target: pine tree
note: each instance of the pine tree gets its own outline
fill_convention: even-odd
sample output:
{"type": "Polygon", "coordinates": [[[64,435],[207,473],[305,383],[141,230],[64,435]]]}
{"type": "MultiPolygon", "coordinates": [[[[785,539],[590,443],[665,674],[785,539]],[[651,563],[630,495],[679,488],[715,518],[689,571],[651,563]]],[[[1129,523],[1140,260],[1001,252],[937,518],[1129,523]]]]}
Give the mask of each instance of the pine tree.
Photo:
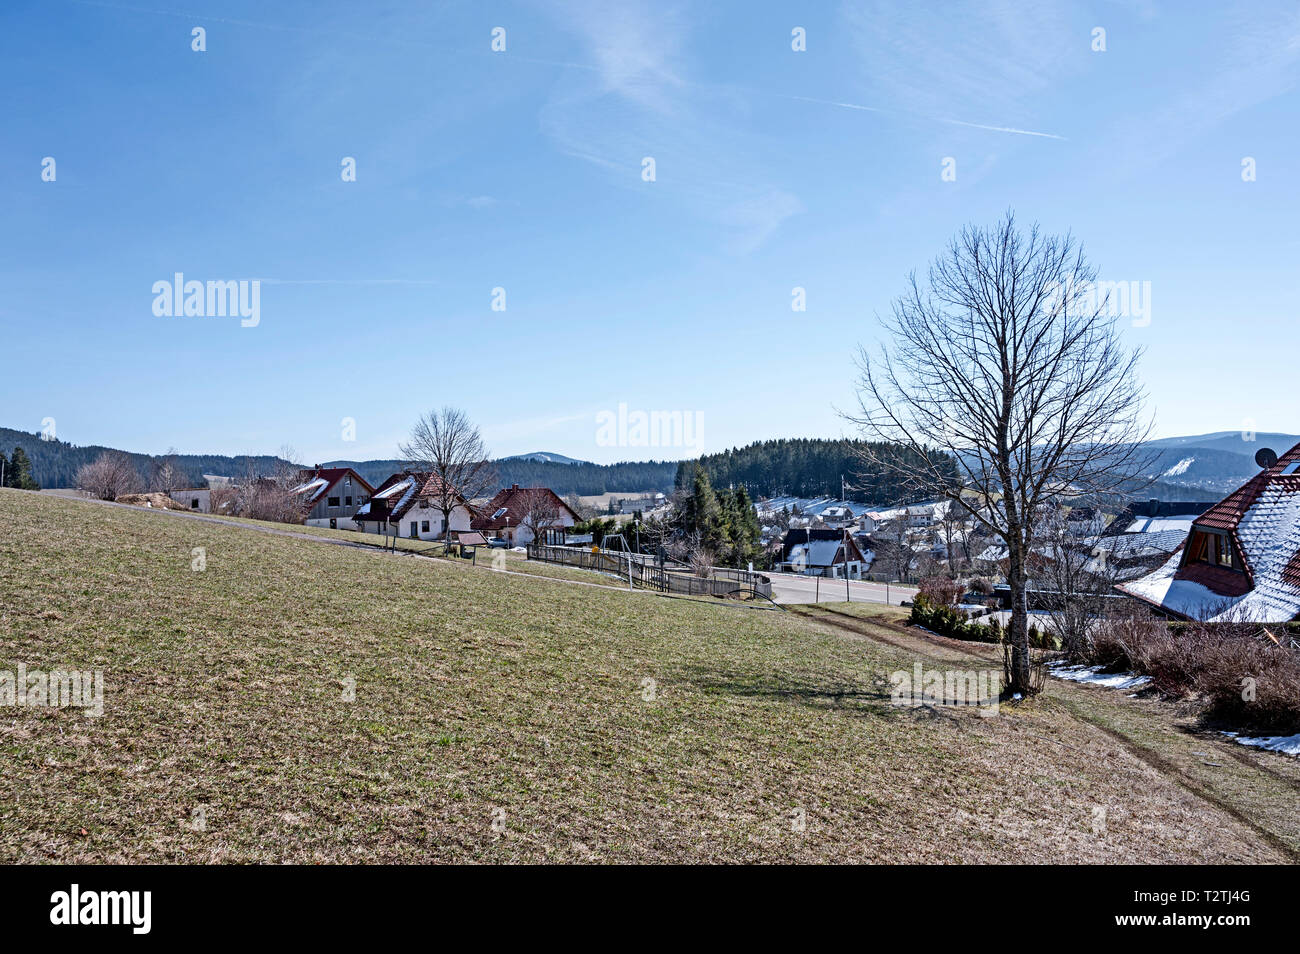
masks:
{"type": "Polygon", "coordinates": [[[26,490],[40,490],[40,485],[32,478],[31,467],[31,462],[25,451],[20,447],[15,447],[10,464],[13,473],[12,482],[7,475],[6,480],[10,486],[26,490]]]}
{"type": "Polygon", "coordinates": [[[737,566],[742,568],[757,555],[761,533],[759,522],[751,499],[745,485],[740,483],[733,497],[735,506],[732,522],[732,544],[737,566]]]}
{"type": "Polygon", "coordinates": [[[703,468],[694,468],[691,483],[691,491],[684,499],[680,517],[680,529],[689,536],[698,535],[702,545],[716,554],[725,545],[723,514],[716,494],[713,489],[707,473],[703,468]]]}

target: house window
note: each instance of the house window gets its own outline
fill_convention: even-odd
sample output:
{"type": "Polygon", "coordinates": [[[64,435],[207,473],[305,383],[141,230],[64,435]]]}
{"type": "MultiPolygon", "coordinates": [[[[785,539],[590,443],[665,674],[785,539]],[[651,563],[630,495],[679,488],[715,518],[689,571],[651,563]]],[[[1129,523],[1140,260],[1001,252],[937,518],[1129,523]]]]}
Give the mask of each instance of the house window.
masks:
{"type": "Polygon", "coordinates": [[[430,505],[428,499],[421,499],[419,503],[420,509],[428,509],[430,505]]]}
{"type": "Polygon", "coordinates": [[[200,503],[199,498],[192,498],[191,503],[191,509],[199,509],[200,503]]]}
{"type": "Polygon", "coordinates": [[[329,497],[327,500],[327,506],[333,508],[337,508],[340,504],[340,498],[336,496],[334,497],[329,497]]]}
{"type": "Polygon", "coordinates": [[[344,498],[345,506],[352,506],[353,499],[351,496],[347,496],[344,498]]]}
{"type": "Polygon", "coordinates": [[[329,523],[330,529],[337,529],[337,518],[330,518],[329,523]]]}
{"type": "Polygon", "coordinates": [[[1196,534],[1192,543],[1189,558],[1192,562],[1202,562],[1234,570],[1239,569],[1233,550],[1231,538],[1226,534],[1202,531],[1196,534]]]}
{"type": "Polygon", "coordinates": [[[429,521],[426,520],[421,522],[421,531],[427,533],[429,532],[429,521]]]}

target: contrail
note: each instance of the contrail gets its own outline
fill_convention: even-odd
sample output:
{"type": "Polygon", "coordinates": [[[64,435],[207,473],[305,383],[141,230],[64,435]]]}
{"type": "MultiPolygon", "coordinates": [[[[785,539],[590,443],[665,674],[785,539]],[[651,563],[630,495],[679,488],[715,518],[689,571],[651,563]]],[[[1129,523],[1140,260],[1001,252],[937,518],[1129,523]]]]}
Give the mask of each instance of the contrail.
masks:
{"type": "MultiPolygon", "coordinates": [[[[978,123],[940,117],[922,116],[920,118],[935,122],[981,129],[998,132],[1067,141],[1066,137],[1055,134],[1002,126],[978,123]]],[[[846,102],[827,100],[787,94],[772,94],[799,101],[840,108],[903,116],[910,115],[902,111],[846,102]]]]}
{"type": "MultiPolygon", "coordinates": [[[[67,0],[76,4],[143,14],[181,18],[198,22],[207,21],[255,28],[337,36],[376,42],[439,50],[446,55],[473,55],[471,51],[444,47],[431,43],[405,37],[389,37],[294,25],[285,25],[208,15],[155,9],[101,0],[67,0]]],[[[913,115],[902,111],[853,103],[771,92],[758,89],[748,88],[753,93],[845,109],[903,116],[913,115]]],[[[1003,133],[1067,141],[1066,137],[1045,132],[931,116],[915,117],[934,122],[1003,133]]],[[[508,59],[558,68],[601,72],[600,68],[590,64],[549,60],[507,53],[508,59]]],[[[687,81],[683,84],[699,87],[706,85],[687,81]]]]}

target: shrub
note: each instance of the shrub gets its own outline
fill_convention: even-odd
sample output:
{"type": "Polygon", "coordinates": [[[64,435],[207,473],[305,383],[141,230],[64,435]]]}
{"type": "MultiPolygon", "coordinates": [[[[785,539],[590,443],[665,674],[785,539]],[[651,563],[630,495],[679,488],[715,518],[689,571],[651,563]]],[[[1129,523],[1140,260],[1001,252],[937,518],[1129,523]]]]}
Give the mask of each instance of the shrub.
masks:
{"type": "Polygon", "coordinates": [[[1203,699],[1205,717],[1227,722],[1239,728],[1290,733],[1300,730],[1300,654],[1264,637],[1258,625],[1233,623],[1163,623],[1141,612],[1107,620],[1098,630],[1089,662],[1113,669],[1130,669],[1151,677],[1152,687],[1170,696],[1203,699]]]}
{"type": "Polygon", "coordinates": [[[1001,630],[996,623],[988,624],[970,622],[964,613],[946,605],[937,605],[919,591],[911,610],[910,621],[940,635],[962,640],[985,642],[999,642],[1001,635],[1001,630]]]}
{"type": "Polygon", "coordinates": [[[931,605],[945,607],[955,606],[964,589],[955,581],[946,577],[937,575],[927,577],[920,582],[918,589],[917,598],[925,598],[931,605]]]}

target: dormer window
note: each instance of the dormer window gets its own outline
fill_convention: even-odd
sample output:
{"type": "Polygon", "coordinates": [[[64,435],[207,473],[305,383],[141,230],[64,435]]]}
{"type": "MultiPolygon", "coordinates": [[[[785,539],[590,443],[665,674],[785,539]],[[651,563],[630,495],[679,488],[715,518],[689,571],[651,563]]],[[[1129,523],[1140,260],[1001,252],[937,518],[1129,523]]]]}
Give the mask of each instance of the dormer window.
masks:
{"type": "Polygon", "coordinates": [[[1188,560],[1194,562],[1202,562],[1232,570],[1241,570],[1235,557],[1231,538],[1227,533],[1197,529],[1193,535],[1188,560]]]}

